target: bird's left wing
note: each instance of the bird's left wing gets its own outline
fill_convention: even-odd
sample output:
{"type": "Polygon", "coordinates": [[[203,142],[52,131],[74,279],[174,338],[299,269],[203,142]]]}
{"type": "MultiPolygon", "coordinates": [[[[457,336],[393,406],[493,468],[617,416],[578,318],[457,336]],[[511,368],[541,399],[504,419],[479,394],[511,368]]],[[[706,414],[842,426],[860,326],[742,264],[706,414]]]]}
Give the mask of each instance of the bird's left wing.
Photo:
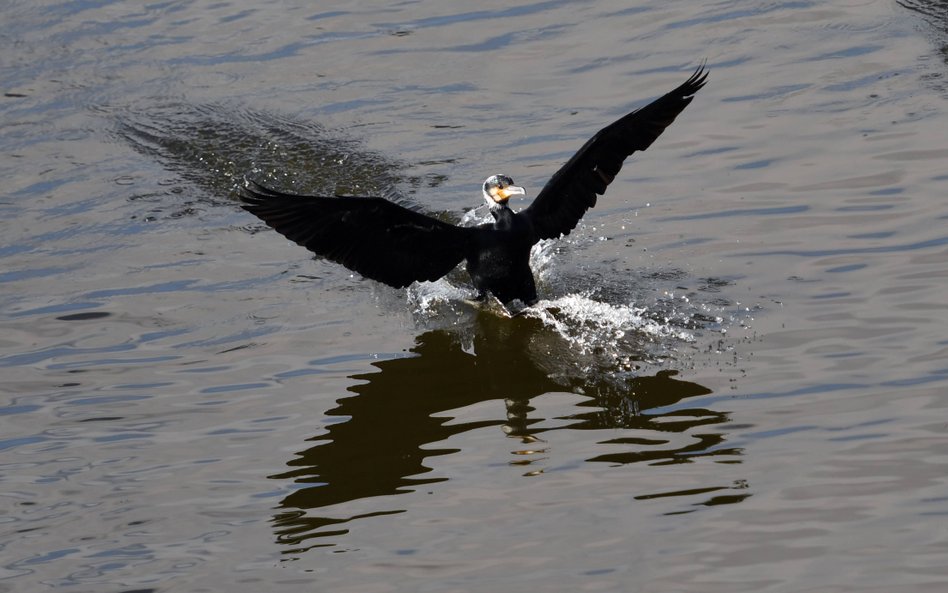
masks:
{"type": "Polygon", "coordinates": [[[625,116],[599,131],[564,165],[558,170],[540,192],[530,206],[521,212],[532,224],[538,239],[556,238],[570,233],[587,210],[596,204],[597,194],[601,196],[620,170],[625,159],[634,152],[647,149],[688,105],[697,91],[706,84],[707,74],[702,66],[682,85],[644,107],[625,116]]]}
{"type": "Polygon", "coordinates": [[[414,281],[433,281],[445,275],[466,257],[474,229],[454,226],[380,198],[301,196],[274,191],[248,180],[237,191],[244,207],[282,235],[315,253],[370,278],[397,288],[406,287],[414,281]]]}

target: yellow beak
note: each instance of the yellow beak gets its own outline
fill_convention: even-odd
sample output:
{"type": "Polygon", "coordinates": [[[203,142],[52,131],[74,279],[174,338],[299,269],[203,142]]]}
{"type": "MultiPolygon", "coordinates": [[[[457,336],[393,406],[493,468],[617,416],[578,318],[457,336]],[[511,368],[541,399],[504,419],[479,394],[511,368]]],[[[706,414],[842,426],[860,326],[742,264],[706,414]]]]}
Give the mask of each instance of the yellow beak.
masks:
{"type": "Polygon", "coordinates": [[[510,185],[504,188],[497,189],[496,194],[496,200],[499,202],[504,202],[508,200],[511,195],[525,195],[525,190],[523,187],[510,185]]]}

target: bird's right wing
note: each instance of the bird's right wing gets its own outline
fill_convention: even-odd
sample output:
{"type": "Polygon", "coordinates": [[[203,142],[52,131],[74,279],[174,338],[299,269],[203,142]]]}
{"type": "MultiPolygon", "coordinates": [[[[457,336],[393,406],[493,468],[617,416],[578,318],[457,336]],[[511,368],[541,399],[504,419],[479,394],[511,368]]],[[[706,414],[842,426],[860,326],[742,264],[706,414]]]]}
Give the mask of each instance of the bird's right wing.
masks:
{"type": "Polygon", "coordinates": [[[245,209],[258,217],[282,235],[315,253],[370,278],[397,288],[406,287],[414,281],[434,281],[448,273],[465,258],[470,247],[473,229],[455,226],[379,198],[301,196],[274,191],[248,180],[237,191],[245,209]]]}

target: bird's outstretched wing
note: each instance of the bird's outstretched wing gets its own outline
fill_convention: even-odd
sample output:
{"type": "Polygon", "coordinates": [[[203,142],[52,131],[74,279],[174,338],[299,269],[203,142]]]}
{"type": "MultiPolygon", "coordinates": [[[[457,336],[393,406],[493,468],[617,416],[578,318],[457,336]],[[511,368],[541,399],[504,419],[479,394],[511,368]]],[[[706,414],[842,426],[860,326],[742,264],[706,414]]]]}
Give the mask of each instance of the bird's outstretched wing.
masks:
{"type": "Polygon", "coordinates": [[[406,287],[414,281],[435,280],[445,275],[466,257],[473,229],[454,226],[380,198],[301,196],[274,191],[248,180],[237,191],[244,209],[254,214],[282,235],[315,253],[370,278],[397,288],[406,287]]]}
{"type": "Polygon", "coordinates": [[[708,77],[702,64],[685,83],[653,102],[625,116],[599,131],[564,165],[558,170],[540,192],[530,206],[521,212],[532,223],[538,239],[556,238],[570,233],[587,210],[596,204],[597,194],[601,196],[620,170],[625,159],[634,152],[647,149],[689,104],[694,94],[704,86],[708,77]]]}

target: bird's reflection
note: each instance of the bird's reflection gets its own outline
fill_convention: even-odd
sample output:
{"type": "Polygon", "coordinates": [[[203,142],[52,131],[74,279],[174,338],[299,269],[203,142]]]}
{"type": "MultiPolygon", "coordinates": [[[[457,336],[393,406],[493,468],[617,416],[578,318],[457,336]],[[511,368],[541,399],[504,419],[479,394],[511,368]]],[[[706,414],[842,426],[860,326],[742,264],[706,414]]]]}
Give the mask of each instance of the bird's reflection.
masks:
{"type": "Polygon", "coordinates": [[[289,462],[290,470],[270,477],[281,481],[293,480],[299,487],[283,499],[273,520],[278,541],[298,552],[316,545],[333,545],[336,538],[346,532],[342,524],[367,516],[402,512],[391,506],[345,517],[313,516],[309,510],[320,509],[327,514],[331,507],[375,497],[404,493],[447,478],[429,476],[425,458],[456,453],[458,449],[430,447],[431,443],[443,443],[453,435],[488,426],[498,426],[498,433],[529,442],[548,430],[632,429],[633,437],[611,439],[604,448],[615,449],[587,461],[617,463],[678,463],[700,455],[739,455],[740,450],[720,448],[725,436],[706,430],[690,435],[689,444],[674,446],[663,435],[688,432],[699,426],[726,422],[725,413],[679,405],[680,400],[711,393],[705,386],[675,379],[673,371],[618,380],[608,373],[562,373],[563,358],[570,356],[568,344],[534,318],[505,319],[484,311],[478,315],[467,337],[447,330],[428,331],[418,337],[408,356],[373,363],[378,371],[351,376],[356,381],[328,414],[340,420],[310,440],[314,443],[289,462]],[[588,397],[568,419],[574,422],[554,428],[536,426],[544,419],[531,416],[530,400],[545,393],[570,391],[588,397]],[[498,400],[498,419],[473,422],[454,422],[449,411],[489,400],[498,400]]]}

